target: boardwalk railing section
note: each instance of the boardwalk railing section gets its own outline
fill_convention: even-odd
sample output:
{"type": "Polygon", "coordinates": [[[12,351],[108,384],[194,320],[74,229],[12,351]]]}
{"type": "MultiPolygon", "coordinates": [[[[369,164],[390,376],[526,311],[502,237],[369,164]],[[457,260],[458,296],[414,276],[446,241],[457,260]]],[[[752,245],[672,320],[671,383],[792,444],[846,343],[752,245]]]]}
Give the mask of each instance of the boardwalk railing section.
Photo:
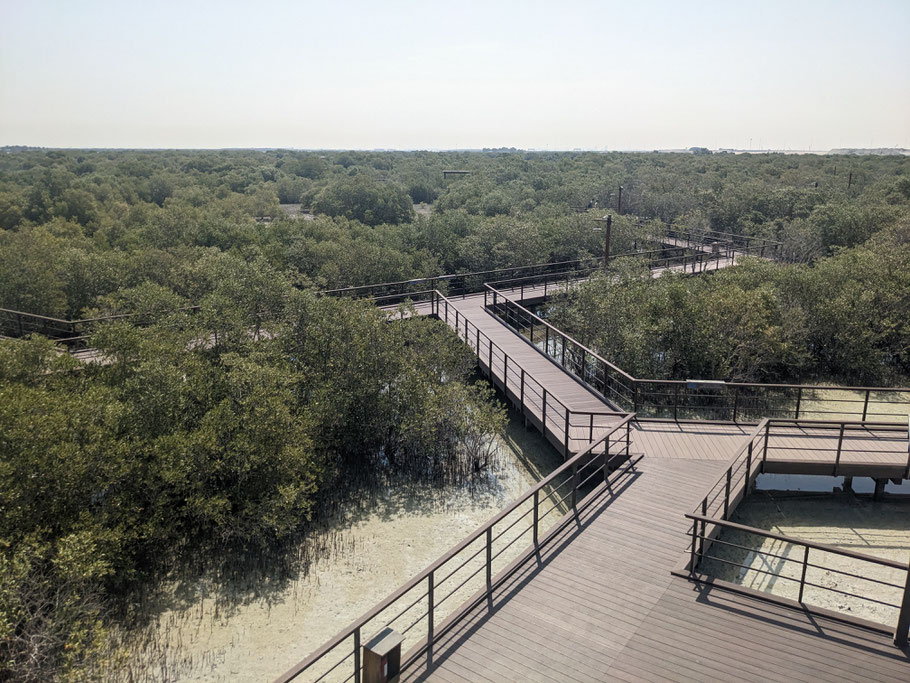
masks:
{"type": "Polygon", "coordinates": [[[631,415],[627,415],[584,449],[526,492],[428,567],[280,677],[278,681],[290,681],[302,675],[309,681],[334,680],[360,682],[361,668],[360,644],[389,626],[405,637],[402,668],[424,656],[432,662],[434,642],[471,609],[486,600],[492,602],[493,592],[513,573],[602,492],[632,471],[637,461],[629,456],[631,415]]]}
{"type": "MultiPolygon", "coordinates": [[[[744,576],[752,574],[770,578],[762,584],[770,589],[778,580],[792,585],[792,590],[783,591],[783,597],[764,592],[763,598],[788,604],[794,601],[808,609],[826,602],[826,596],[837,596],[838,603],[855,611],[872,606],[876,609],[876,621],[893,630],[895,645],[906,647],[910,622],[910,566],[906,563],[870,555],[731,522],[730,515],[751,490],[757,476],[787,458],[791,450],[812,451],[834,477],[849,467],[884,459],[900,463],[905,478],[910,476],[910,429],[889,423],[829,422],[763,419],[736,454],[727,469],[687,518],[690,522],[687,571],[691,579],[700,581],[713,575],[712,568],[735,567],[744,576]],[[785,444],[796,432],[815,445],[790,446],[785,444]],[[842,578],[852,581],[857,587],[850,590],[840,588],[842,578]]],[[[712,578],[713,583],[735,588],[740,586],[712,578]]]]}
{"type": "Polygon", "coordinates": [[[517,408],[525,419],[531,422],[546,437],[561,448],[565,457],[591,443],[600,432],[616,423],[618,416],[614,411],[580,411],[571,409],[567,404],[540,382],[518,362],[466,317],[460,313],[448,298],[440,292],[435,292],[432,307],[433,313],[455,330],[458,335],[477,355],[480,368],[517,408]]]}
{"type": "Polygon", "coordinates": [[[539,350],[610,403],[625,411],[634,412],[643,417],[678,420],[703,420],[754,423],[764,417],[803,419],[850,419],[864,421],[901,421],[910,413],[910,388],[864,387],[733,382],[714,380],[660,380],[636,378],[563,332],[521,304],[523,294],[531,291],[520,283],[508,281],[486,284],[485,307],[539,350]]]}
{"type": "MultiPolygon", "coordinates": [[[[322,295],[372,299],[379,305],[391,306],[439,290],[451,296],[463,296],[484,291],[484,283],[494,280],[517,279],[535,280],[544,283],[545,293],[548,285],[586,278],[603,267],[603,260],[599,258],[584,259],[464,273],[449,274],[408,280],[325,290],[322,295]]],[[[40,334],[73,348],[83,345],[96,324],[116,319],[135,318],[133,314],[121,314],[88,319],[68,320],[8,309],[0,308],[0,336],[22,337],[32,334],[40,334]]],[[[615,254],[612,258],[635,257],[645,260],[652,269],[683,265],[691,272],[703,272],[719,266],[722,259],[731,257],[735,250],[733,237],[749,240],[740,236],[733,236],[725,242],[713,237],[701,236],[717,248],[715,254],[684,247],[670,247],[662,249],[615,254]]],[[[687,240],[694,245],[700,237],[693,233],[687,240]]],[[[744,245],[738,253],[752,253],[744,245]]],[[[199,307],[191,306],[186,310],[195,310],[199,307]]]]}
{"type": "Polygon", "coordinates": [[[685,243],[692,248],[701,248],[708,247],[717,252],[722,252],[731,258],[738,254],[757,256],[761,258],[776,258],[780,256],[782,243],[765,238],[741,235],[717,231],[696,231],[681,229],[675,229],[671,227],[666,230],[666,236],[685,243]]]}

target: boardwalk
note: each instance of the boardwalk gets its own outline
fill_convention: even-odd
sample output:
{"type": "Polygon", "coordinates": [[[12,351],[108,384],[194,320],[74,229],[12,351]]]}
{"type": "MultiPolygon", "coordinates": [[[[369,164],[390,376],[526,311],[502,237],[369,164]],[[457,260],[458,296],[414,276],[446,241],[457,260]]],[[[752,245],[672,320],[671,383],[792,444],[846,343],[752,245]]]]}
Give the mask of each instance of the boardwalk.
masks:
{"type": "Polygon", "coordinates": [[[706,481],[714,480],[723,469],[723,460],[645,457],[634,474],[580,515],[577,525],[573,524],[493,595],[492,605],[482,604],[437,642],[431,666],[424,660],[405,672],[404,681],[592,681],[615,680],[727,681],[908,680],[910,674],[908,651],[895,649],[888,636],[730,592],[698,586],[671,574],[685,553],[687,523],[682,514],[697,503],[706,481]]]}

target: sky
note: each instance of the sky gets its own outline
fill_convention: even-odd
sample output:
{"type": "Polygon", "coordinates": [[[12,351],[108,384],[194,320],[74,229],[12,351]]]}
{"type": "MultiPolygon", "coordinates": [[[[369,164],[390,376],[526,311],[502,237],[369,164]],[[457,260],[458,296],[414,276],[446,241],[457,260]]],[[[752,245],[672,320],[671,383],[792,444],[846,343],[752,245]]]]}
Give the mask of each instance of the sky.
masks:
{"type": "Polygon", "coordinates": [[[823,150],[841,147],[910,147],[910,0],[610,1],[344,1],[98,1],[0,0],[0,146],[175,148],[272,147],[330,149],[439,149],[513,146],[526,149],[667,149],[688,147],[823,150]]]}

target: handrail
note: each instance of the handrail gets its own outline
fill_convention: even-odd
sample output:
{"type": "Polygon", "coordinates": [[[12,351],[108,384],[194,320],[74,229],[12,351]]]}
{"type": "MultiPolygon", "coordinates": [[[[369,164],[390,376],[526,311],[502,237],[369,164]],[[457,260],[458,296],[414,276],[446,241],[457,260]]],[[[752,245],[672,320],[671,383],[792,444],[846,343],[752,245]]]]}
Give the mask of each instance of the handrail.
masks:
{"type": "Polygon", "coordinates": [[[874,556],[813,541],[805,540],[725,520],[687,512],[684,517],[696,521],[741,531],[771,539],[803,546],[813,549],[855,559],[874,563],[901,570],[907,570],[910,565],[894,560],[874,556]]]}
{"type": "MultiPolygon", "coordinates": [[[[540,500],[540,492],[562,475],[571,470],[575,473],[582,462],[588,460],[597,446],[610,440],[616,433],[624,428],[627,433],[635,415],[629,414],[596,441],[559,467],[542,480],[527,490],[493,517],[455,545],[447,552],[376,605],[371,608],[328,641],[277,679],[282,682],[293,680],[347,640],[354,637],[355,648],[359,644],[361,628],[424,581],[433,586],[434,573],[476,541],[486,536],[488,541],[487,552],[487,590],[492,591],[493,583],[490,576],[492,557],[489,546],[492,528],[525,503],[533,499],[535,513],[540,500]]],[[[533,525],[533,546],[537,547],[539,516],[535,514],[533,525]]],[[[360,675],[358,658],[355,650],[355,664],[354,681],[359,680],[360,675]]],[[[604,481],[609,479],[608,467],[609,461],[603,457],[604,481]]],[[[432,644],[434,635],[430,619],[428,623],[428,644],[432,644]]],[[[596,494],[597,489],[587,496],[596,494]]],[[[505,577],[497,576],[500,581],[505,577]]],[[[342,662],[352,655],[347,655],[342,662]]]]}
{"type": "MultiPolygon", "coordinates": [[[[729,521],[728,517],[738,503],[749,494],[753,479],[765,470],[772,428],[777,422],[786,427],[804,425],[814,430],[825,429],[838,430],[837,448],[813,449],[835,452],[833,474],[837,475],[837,467],[841,458],[845,429],[861,430],[870,434],[874,431],[903,431],[903,427],[890,423],[778,420],[765,418],[739,449],[723,475],[708,490],[700,503],[692,513],[685,514],[685,518],[692,521],[689,536],[687,572],[690,579],[699,580],[699,564],[707,559],[799,584],[797,602],[802,604],[806,586],[821,589],[854,598],[870,604],[887,606],[899,610],[894,632],[894,643],[901,647],[907,646],[910,623],[910,565],[893,560],[790,536],[729,521]],[[862,595],[805,580],[808,567],[826,570],[903,591],[900,604],[885,602],[880,595],[862,595]],[[864,575],[808,562],[810,549],[907,572],[903,586],[864,575]],[[766,564],[754,566],[747,559],[739,562],[707,553],[714,544],[737,549],[802,565],[799,579],[774,571],[766,564]],[[729,529],[806,548],[800,560],[720,537],[720,529],[729,529]]],[[[910,421],[908,421],[907,444],[910,457],[910,421]]],[[[905,475],[910,476],[910,458],[905,475]]],[[[773,601],[778,599],[770,595],[765,598],[773,601]]]]}
{"type": "MultiPolygon", "coordinates": [[[[803,414],[843,414],[844,410],[806,410],[804,396],[813,392],[836,391],[863,393],[863,398],[827,398],[826,403],[855,405],[857,409],[848,411],[858,416],[865,422],[867,417],[884,416],[869,412],[870,402],[874,403],[872,393],[910,394],[910,387],[882,387],[740,382],[708,380],[686,380],[637,378],[606,359],[589,347],[581,343],[524,306],[507,293],[487,282],[485,292],[485,307],[518,332],[508,315],[509,306],[524,315],[531,329],[542,326],[548,331],[548,339],[560,340],[558,344],[554,341],[555,359],[547,347],[545,354],[559,364],[607,401],[614,400],[588,381],[587,365],[591,365],[596,380],[598,371],[603,373],[602,384],[607,387],[607,371],[631,384],[622,399],[628,402],[628,408],[637,413],[647,410],[664,411],[674,419],[678,418],[680,409],[699,409],[729,415],[733,422],[748,422],[748,416],[757,412],[749,403],[756,401],[780,401],[792,404],[795,409],[786,409],[796,421],[803,414]],[[572,354],[581,356],[579,364],[585,376],[581,376],[564,362],[565,347],[572,347],[572,354]],[[796,396],[757,396],[748,394],[752,390],[794,392],[796,396]],[[697,402],[708,402],[712,405],[683,404],[679,399],[693,399],[697,402]],[[655,393],[651,387],[667,386],[667,394],[655,393]],[[663,396],[673,400],[669,403],[658,403],[663,396]]],[[[768,405],[761,413],[768,416],[768,405]]],[[[781,412],[776,407],[772,411],[781,412]]]]}
{"type": "MultiPolygon", "coordinates": [[[[433,313],[446,323],[452,322],[456,333],[475,351],[481,364],[484,360],[480,341],[482,337],[487,351],[487,366],[491,379],[496,379],[493,367],[494,348],[503,359],[503,376],[500,383],[507,396],[509,391],[508,376],[508,369],[512,367],[513,375],[518,374],[520,391],[518,398],[523,416],[527,411],[533,417],[540,420],[541,431],[546,438],[547,430],[547,415],[550,410],[551,430],[557,439],[561,439],[566,458],[571,451],[571,441],[579,439],[570,435],[569,427],[589,427],[589,442],[593,437],[595,416],[616,417],[620,414],[614,411],[582,411],[572,410],[566,403],[545,386],[485,333],[466,317],[462,316],[463,324],[459,319],[459,312],[452,301],[436,290],[433,301],[433,313]],[[541,399],[541,413],[539,417],[530,410],[533,406],[525,397],[530,381],[538,386],[537,394],[541,399]],[[572,422],[572,418],[579,416],[589,418],[588,424],[572,422]],[[549,406],[549,401],[555,401],[560,409],[555,416],[549,406]],[[455,311],[454,320],[450,320],[449,308],[455,311]],[[557,433],[555,428],[560,423],[562,427],[561,433],[557,433]]],[[[600,430],[603,425],[596,425],[600,430]]]]}
{"type": "MultiPolygon", "coordinates": [[[[476,286],[467,286],[468,279],[511,273],[540,270],[536,276],[556,270],[559,274],[576,273],[581,270],[595,270],[601,262],[599,257],[588,257],[583,259],[535,264],[474,272],[443,274],[385,283],[371,284],[324,290],[319,294],[333,296],[356,296],[360,292],[383,291],[393,287],[402,290],[385,295],[381,298],[405,297],[409,294],[414,294],[408,288],[428,282],[431,290],[437,289],[437,284],[444,284],[461,280],[465,293],[482,291],[483,282],[479,282],[476,286]]],[[[107,316],[72,320],[68,320],[10,309],[0,308],[0,312],[17,317],[16,331],[21,336],[25,334],[23,319],[50,322],[71,327],[69,330],[57,330],[57,332],[69,332],[68,337],[54,336],[57,341],[70,343],[84,339],[85,335],[74,336],[76,325],[93,323],[132,317],[133,313],[114,314],[107,316]]],[[[645,252],[629,252],[614,255],[614,258],[639,254],[646,255],[665,250],[653,250],[645,252]]],[[[186,306],[177,310],[198,310],[198,306],[186,306]]],[[[47,328],[43,330],[47,337],[47,328]]]]}

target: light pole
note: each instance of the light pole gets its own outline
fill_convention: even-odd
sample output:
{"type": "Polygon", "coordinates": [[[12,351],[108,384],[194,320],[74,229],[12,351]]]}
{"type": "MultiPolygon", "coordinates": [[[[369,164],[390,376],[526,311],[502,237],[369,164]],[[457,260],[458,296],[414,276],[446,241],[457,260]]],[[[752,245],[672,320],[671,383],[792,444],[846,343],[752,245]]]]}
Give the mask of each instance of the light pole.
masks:
{"type": "Polygon", "coordinates": [[[612,215],[607,215],[598,219],[592,219],[596,222],[602,222],[606,225],[603,228],[595,227],[593,231],[599,231],[603,230],[605,234],[604,249],[604,253],[603,257],[604,261],[604,270],[606,271],[609,265],[610,251],[610,245],[612,222],[612,215]]]}

